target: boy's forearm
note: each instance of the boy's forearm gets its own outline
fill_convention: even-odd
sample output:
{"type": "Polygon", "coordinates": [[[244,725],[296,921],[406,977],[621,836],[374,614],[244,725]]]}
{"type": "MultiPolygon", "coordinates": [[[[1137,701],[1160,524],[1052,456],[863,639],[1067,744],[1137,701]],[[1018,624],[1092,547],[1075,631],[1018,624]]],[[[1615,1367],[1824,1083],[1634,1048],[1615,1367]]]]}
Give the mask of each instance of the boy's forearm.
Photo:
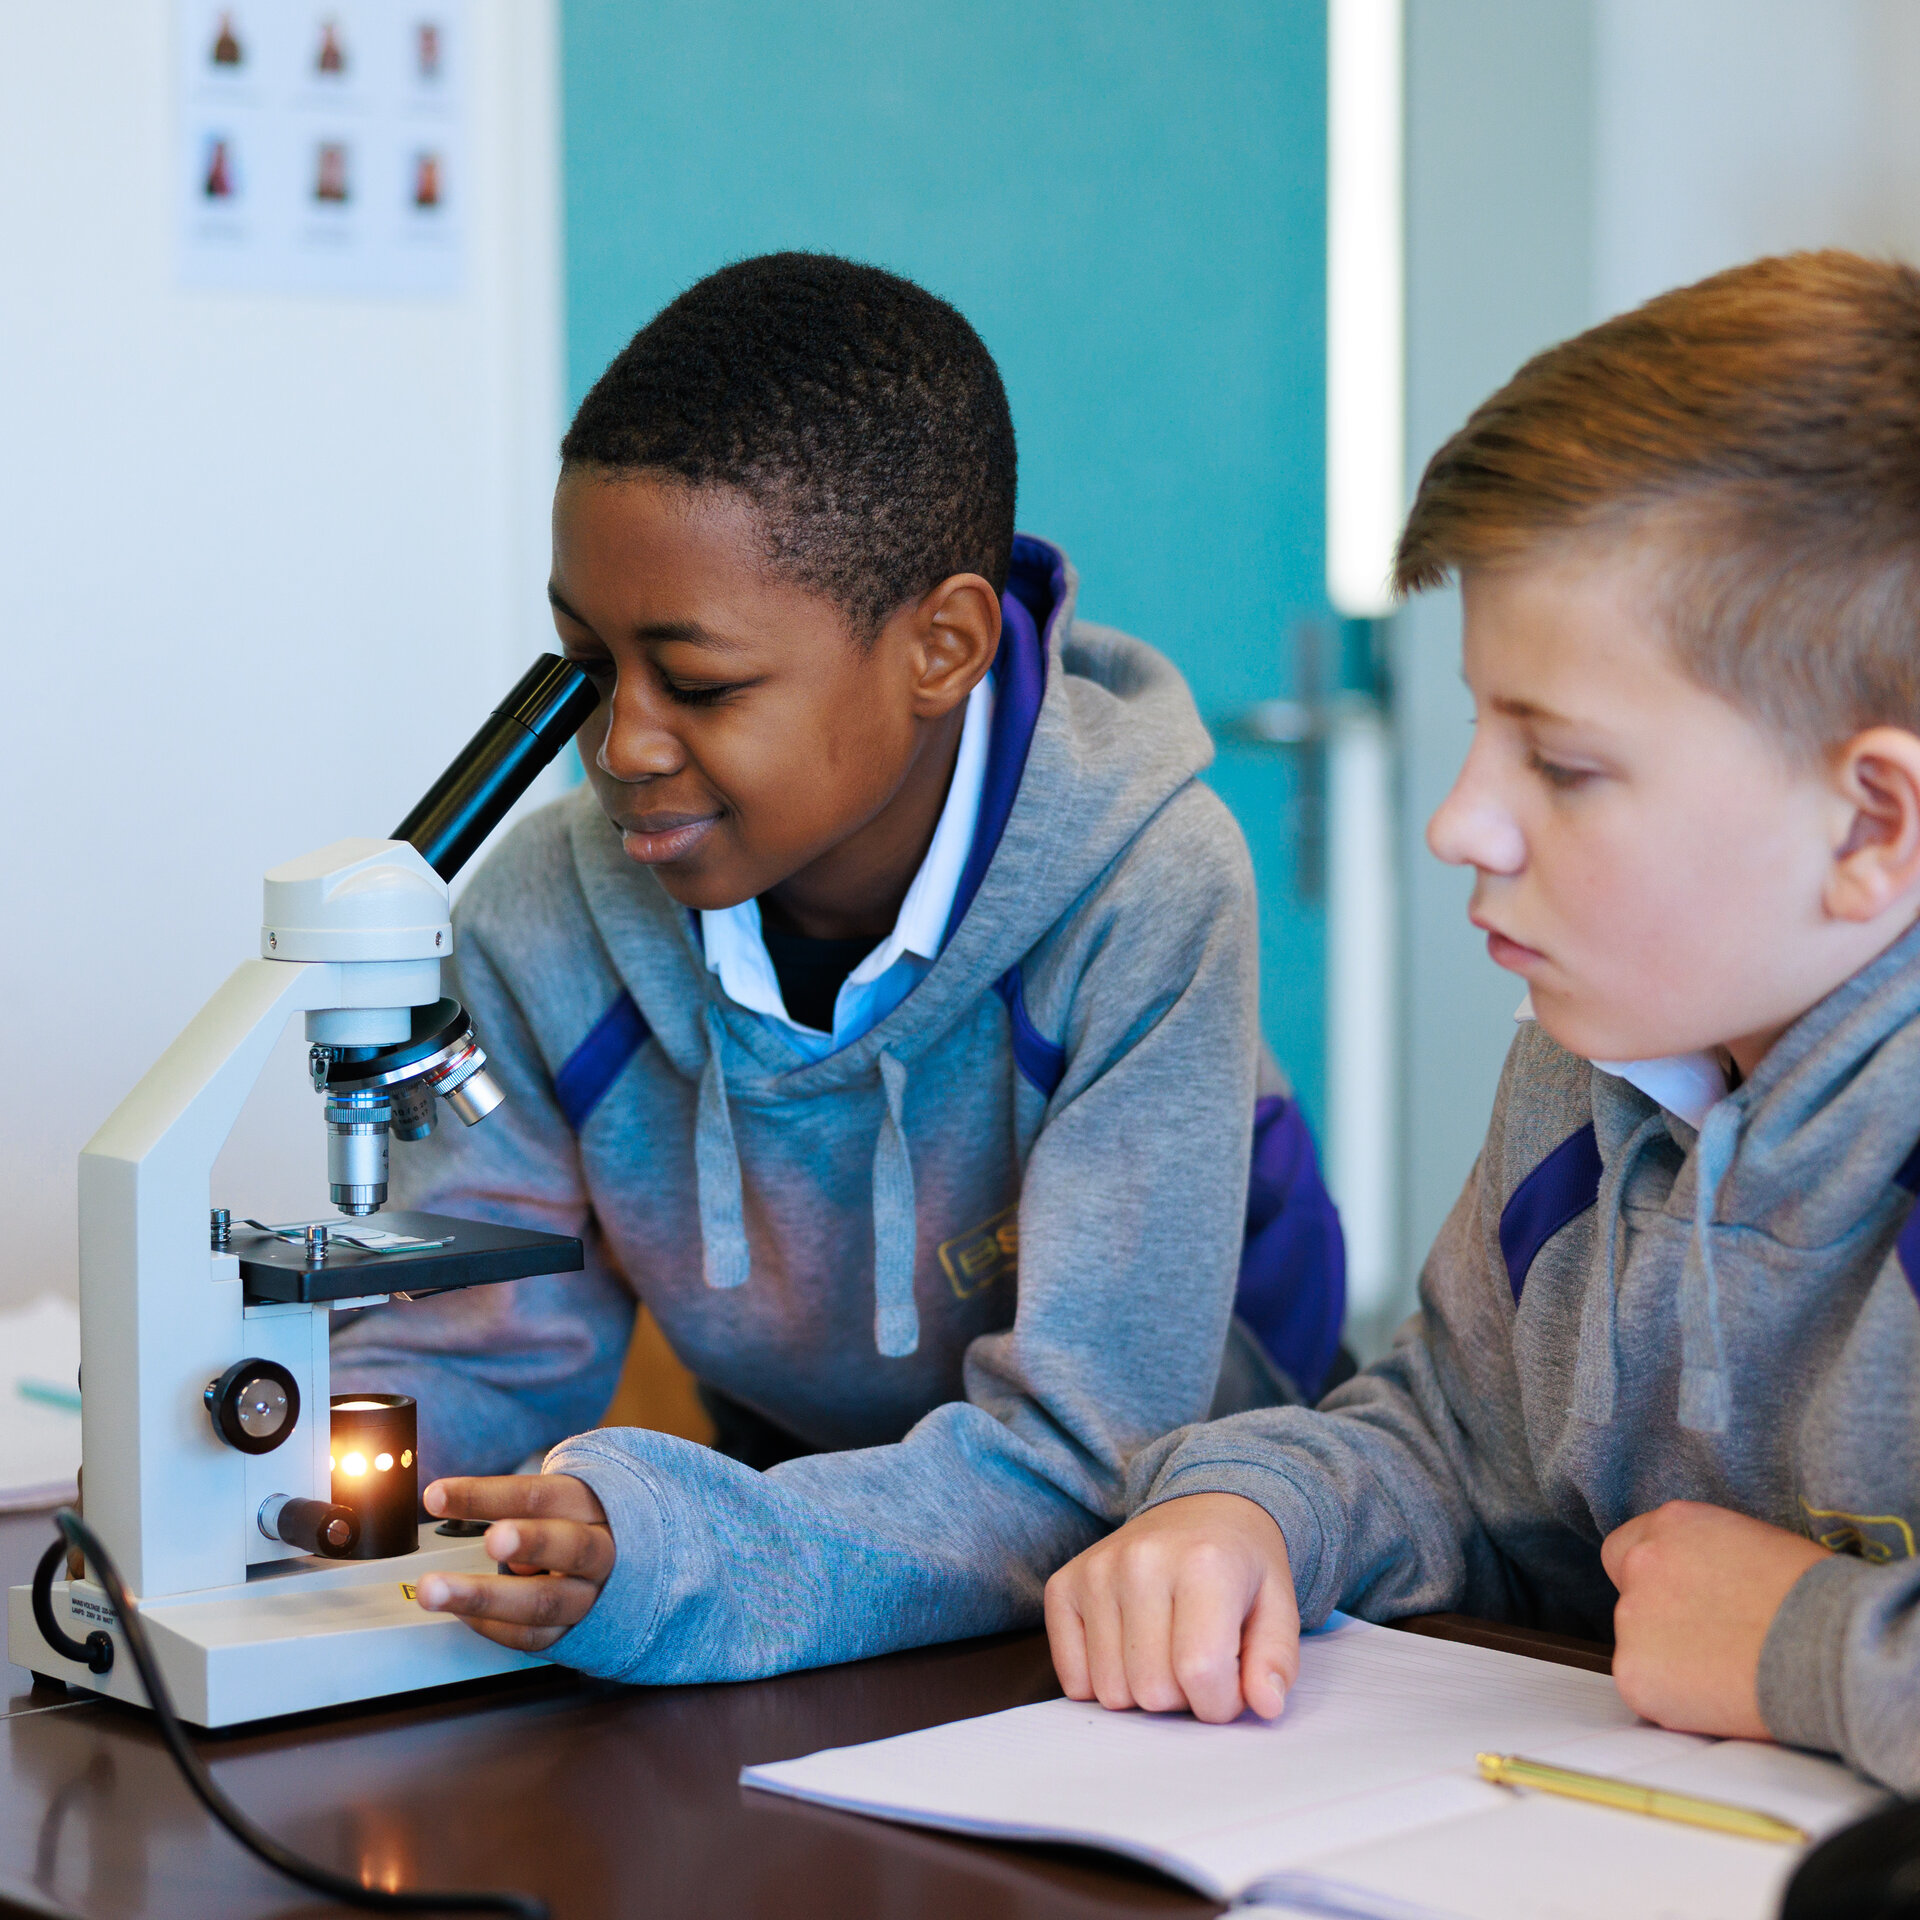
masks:
{"type": "Polygon", "coordinates": [[[1232,1493],[1255,1502],[1273,1518],[1286,1542],[1302,1622],[1311,1628],[1337,1607],[1379,1618],[1460,1607],[1470,1596],[1474,1560],[1487,1557],[1471,1508],[1397,1381],[1376,1376],[1349,1390],[1366,1398],[1336,1414],[1301,1408],[1259,1410],[1187,1430],[1145,1451],[1135,1462],[1129,1486],[1135,1511],[1194,1493],[1232,1493]]]}
{"type": "Polygon", "coordinates": [[[955,1403],[938,1411],[903,1446],[806,1457],[760,1475],[713,1451],[642,1429],[583,1435],[555,1451],[549,1466],[589,1484],[606,1511],[617,1549],[615,1569],[592,1613],[553,1649],[553,1658],[590,1673],[631,1683],[666,1684],[745,1679],[1039,1623],[1046,1577],[1103,1532],[1105,1523],[1045,1481],[1009,1434],[978,1410],[955,1403]],[[924,1448],[931,1471],[903,1477],[897,1454],[924,1448]]]}
{"type": "Polygon", "coordinates": [[[1133,1508],[1189,1492],[1229,1492],[1255,1500],[1275,1519],[1287,1541],[1302,1619],[1313,1626],[1336,1606],[1377,1619],[1468,1606],[1495,1616],[1510,1609],[1509,1572],[1486,1523],[1527,1499],[1526,1477],[1513,1471],[1525,1454],[1508,1334],[1495,1286],[1485,1272],[1477,1173],[1444,1225],[1423,1274],[1421,1316],[1389,1357],[1340,1388],[1327,1412],[1298,1408],[1257,1411],[1189,1430],[1142,1452],[1133,1463],[1128,1487],[1133,1508]]]}
{"type": "Polygon", "coordinates": [[[1768,1730],[1781,1742],[1835,1753],[1856,1768],[1902,1793],[1920,1793],[1920,1559],[1873,1567],[1852,1556],[1836,1554],[1819,1562],[1799,1579],[1777,1611],[1761,1652],[1759,1703],[1768,1730]]]}

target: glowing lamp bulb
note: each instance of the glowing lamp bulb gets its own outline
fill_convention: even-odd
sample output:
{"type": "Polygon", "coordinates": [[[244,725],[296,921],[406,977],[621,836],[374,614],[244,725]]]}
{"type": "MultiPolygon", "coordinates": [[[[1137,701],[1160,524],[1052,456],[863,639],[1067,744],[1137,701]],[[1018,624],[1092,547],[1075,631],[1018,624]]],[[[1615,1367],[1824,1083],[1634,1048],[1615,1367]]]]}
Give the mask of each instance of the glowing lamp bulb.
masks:
{"type": "Polygon", "coordinates": [[[420,1526],[415,1402],[406,1396],[359,1394],[340,1395],[331,1401],[331,1454],[338,1463],[333,1472],[334,1501],[352,1509],[361,1525],[353,1557],[372,1560],[417,1552],[420,1526]]]}

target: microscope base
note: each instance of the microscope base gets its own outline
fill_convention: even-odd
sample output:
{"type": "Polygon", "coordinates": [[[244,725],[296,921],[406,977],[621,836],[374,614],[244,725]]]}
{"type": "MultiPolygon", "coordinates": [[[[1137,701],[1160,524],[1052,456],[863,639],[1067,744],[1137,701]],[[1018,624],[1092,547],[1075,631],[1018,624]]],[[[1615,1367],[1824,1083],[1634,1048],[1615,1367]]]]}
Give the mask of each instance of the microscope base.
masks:
{"type": "MultiPolygon", "coordinates": [[[[548,1664],[481,1638],[454,1616],[424,1613],[402,1590],[432,1572],[492,1572],[480,1540],[448,1540],[423,1526],[419,1552],[376,1561],[294,1560],[260,1566],[244,1584],[145,1603],[139,1613],[180,1718],[200,1727],[215,1728],[352,1703],[548,1664]]],[[[30,1587],[13,1587],[8,1595],[9,1659],[39,1674],[137,1705],[147,1704],[137,1673],[103,1592],[90,1581],[53,1583],[54,1613],[77,1638],[103,1625],[116,1641],[116,1662],[104,1677],[59,1656],[42,1639],[32,1617],[30,1587]]]]}

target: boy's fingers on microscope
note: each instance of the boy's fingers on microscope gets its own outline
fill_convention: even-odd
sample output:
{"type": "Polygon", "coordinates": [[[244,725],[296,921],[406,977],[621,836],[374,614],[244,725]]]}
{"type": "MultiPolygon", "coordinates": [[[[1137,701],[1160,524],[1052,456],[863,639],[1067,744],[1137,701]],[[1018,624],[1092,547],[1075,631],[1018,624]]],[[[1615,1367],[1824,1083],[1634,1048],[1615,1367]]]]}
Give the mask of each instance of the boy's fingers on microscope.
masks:
{"type": "Polygon", "coordinates": [[[432,1514],[480,1520],[510,1520],[530,1516],[605,1524],[605,1512],[588,1485],[571,1475],[551,1474],[444,1478],[429,1485],[422,1502],[432,1514]]]}
{"type": "Polygon", "coordinates": [[[481,1618],[468,1618],[461,1623],[469,1630],[500,1645],[524,1653],[543,1653],[570,1629],[534,1627],[504,1624],[481,1618]]]}
{"type": "Polygon", "coordinates": [[[492,1525],[484,1539],[487,1552],[497,1561],[517,1569],[578,1575],[602,1584],[612,1570],[616,1551],[608,1528],[576,1521],[517,1518],[492,1525]]]}
{"type": "Polygon", "coordinates": [[[483,1622],[509,1627],[550,1629],[557,1635],[584,1618],[601,1591],[597,1584],[565,1576],[520,1579],[495,1575],[431,1575],[418,1586],[418,1603],[426,1610],[456,1614],[477,1625],[483,1622]]]}

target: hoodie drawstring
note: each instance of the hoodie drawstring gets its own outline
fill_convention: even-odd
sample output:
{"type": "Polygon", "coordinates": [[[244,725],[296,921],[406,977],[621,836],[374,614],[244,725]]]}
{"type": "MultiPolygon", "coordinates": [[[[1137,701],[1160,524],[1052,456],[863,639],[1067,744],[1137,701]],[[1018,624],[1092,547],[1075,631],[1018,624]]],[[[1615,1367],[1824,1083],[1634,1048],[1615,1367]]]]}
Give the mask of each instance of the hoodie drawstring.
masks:
{"type": "Polygon", "coordinates": [[[879,1352],[886,1357],[903,1357],[916,1351],[920,1334],[913,1290],[917,1237],[914,1179],[903,1122],[907,1070],[901,1062],[883,1051],[877,1058],[884,1096],[884,1109],[875,1150],[872,1174],[875,1260],[875,1341],[879,1352]]]}
{"type": "MultiPolygon", "coordinates": [[[[907,1067],[884,1051],[877,1057],[884,1102],[872,1168],[875,1272],[875,1343],[883,1357],[903,1357],[917,1351],[920,1330],[914,1297],[917,1221],[914,1179],[904,1126],[907,1067]]],[[[707,1286],[724,1289],[740,1286],[749,1278],[751,1259],[744,1223],[743,1182],[721,1061],[724,1030],[717,1009],[709,1005],[705,1018],[708,1058],[699,1083],[695,1145],[698,1210],[703,1243],[703,1271],[707,1286]]]]}
{"type": "Polygon", "coordinates": [[[702,1236],[704,1279],[709,1288],[728,1289],[745,1284],[750,1272],[750,1250],[745,1231],[741,1168],[734,1139],[721,1060],[723,1030],[717,1009],[710,1004],[704,1016],[709,1055],[698,1088],[695,1148],[698,1211],[702,1236]]]}
{"type": "Polygon", "coordinates": [[[1729,1423],[1730,1398],[1720,1317],[1712,1228],[1720,1187],[1734,1157],[1740,1136],[1741,1108],[1724,1099],[1707,1114],[1696,1147],[1696,1194],[1692,1238],[1682,1280],[1680,1298],[1682,1364],[1677,1421],[1684,1430],[1724,1433],[1729,1423]]]}
{"type": "MultiPolygon", "coordinates": [[[[1719,1190],[1733,1159],[1740,1138],[1741,1109],[1724,1099],[1706,1115],[1695,1148],[1696,1194],[1693,1223],[1679,1297],[1682,1367],[1678,1400],[1678,1424],[1687,1431],[1725,1432],[1730,1417],[1730,1390],[1726,1370],[1712,1232],[1719,1190]]],[[[1575,1371],[1573,1407],[1579,1419],[1601,1425],[1613,1418],[1616,1383],[1618,1257],[1627,1188],[1640,1154],[1665,1122],[1658,1111],[1642,1121],[1622,1146],[1601,1197],[1606,1247],[1603,1287],[1589,1290],[1583,1309],[1575,1371]]]]}
{"type": "Polygon", "coordinates": [[[1573,1402],[1575,1415],[1587,1422],[1601,1426],[1611,1421],[1614,1411],[1617,1373],[1617,1279],[1619,1244],[1624,1217],[1626,1193],[1638,1160],[1647,1143],[1665,1126],[1661,1112],[1648,1115],[1626,1140],[1616,1156],[1602,1200],[1606,1256],[1602,1289],[1588,1291],[1583,1310],[1576,1360],[1573,1402]]]}

